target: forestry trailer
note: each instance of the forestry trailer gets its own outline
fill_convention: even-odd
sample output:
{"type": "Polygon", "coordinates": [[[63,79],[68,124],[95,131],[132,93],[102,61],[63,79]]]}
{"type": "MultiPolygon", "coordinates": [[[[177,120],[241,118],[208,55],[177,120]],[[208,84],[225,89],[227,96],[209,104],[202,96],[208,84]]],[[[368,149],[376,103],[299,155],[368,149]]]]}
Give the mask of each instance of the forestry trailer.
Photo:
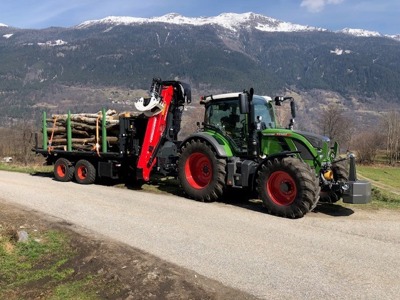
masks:
{"type": "Polygon", "coordinates": [[[34,151],[45,156],[48,164],[54,164],[54,177],[61,182],[73,180],[82,184],[94,183],[97,178],[119,178],[132,175],[138,180],[148,181],[152,170],[162,174],[177,176],[184,191],[190,198],[205,202],[218,200],[228,188],[246,189],[257,193],[268,213],[289,218],[298,218],[310,211],[320,202],[334,203],[341,199],[346,203],[361,204],[369,202],[371,197],[371,186],[369,182],[357,180],[354,155],[339,157],[339,146],[325,137],[306,132],[292,130],[296,113],[293,97],[270,97],[254,95],[254,90],[202,97],[200,102],[205,108],[204,120],[196,132],[181,141],[177,140],[185,103],[191,103],[191,91],[189,85],[178,81],[163,81],[154,78],[150,91],[152,97],[135,101],[135,107],[142,114],[134,116],[128,114],[120,115],[117,121],[107,120],[107,113],[103,110],[91,125],[79,125],[77,118],[70,114],[47,119],[45,113],[43,117],[43,148],[39,147],[37,141],[34,151]],[[290,102],[292,118],[288,128],[279,128],[275,114],[274,106],[280,106],[285,100],[290,102]],[[76,138],[80,134],[86,134],[89,129],[93,131],[91,138],[76,138]],[[56,131],[64,132],[61,138],[53,139],[56,131]]]}

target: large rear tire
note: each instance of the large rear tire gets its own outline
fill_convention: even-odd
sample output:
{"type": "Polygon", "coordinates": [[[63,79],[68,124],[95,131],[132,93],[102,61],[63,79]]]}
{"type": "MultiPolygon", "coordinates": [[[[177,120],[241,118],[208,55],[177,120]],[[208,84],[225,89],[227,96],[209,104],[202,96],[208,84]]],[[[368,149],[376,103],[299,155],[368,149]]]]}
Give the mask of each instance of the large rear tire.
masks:
{"type": "Polygon", "coordinates": [[[55,179],[62,182],[66,182],[71,181],[74,175],[74,167],[70,161],[64,158],[61,158],[57,159],[54,165],[54,175],[55,179]]]}
{"type": "Polygon", "coordinates": [[[91,184],[95,182],[96,178],[96,170],[92,163],[86,160],[82,159],[77,162],[75,166],[75,179],[78,183],[83,184],[91,184]]]}
{"type": "MultiPolygon", "coordinates": [[[[328,186],[324,187],[323,187],[320,193],[320,202],[327,203],[335,203],[342,199],[343,194],[343,190],[333,190],[328,186]]],[[[333,178],[334,182],[348,182],[348,175],[349,177],[348,171],[346,165],[346,164],[343,160],[343,162],[334,163],[332,166],[333,178]]]]}
{"type": "Polygon", "coordinates": [[[319,187],[317,177],[308,164],[305,163],[296,158],[290,157],[280,159],[275,159],[268,162],[262,166],[258,173],[257,188],[259,195],[263,202],[264,206],[269,214],[290,218],[298,218],[302,217],[316,206],[319,198],[319,187]]]}
{"type": "Polygon", "coordinates": [[[209,202],[217,200],[218,198],[222,196],[225,183],[226,167],[226,163],[225,159],[218,159],[213,149],[206,142],[199,140],[191,140],[185,144],[182,148],[178,164],[178,176],[184,191],[189,197],[202,202],[209,202]]]}

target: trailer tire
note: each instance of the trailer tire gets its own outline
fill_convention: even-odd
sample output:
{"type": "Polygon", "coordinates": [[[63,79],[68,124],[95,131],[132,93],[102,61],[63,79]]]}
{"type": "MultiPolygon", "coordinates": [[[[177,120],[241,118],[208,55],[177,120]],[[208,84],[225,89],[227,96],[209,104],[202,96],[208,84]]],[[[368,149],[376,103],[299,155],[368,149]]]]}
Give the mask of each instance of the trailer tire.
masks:
{"type": "MultiPolygon", "coordinates": [[[[328,187],[326,187],[321,189],[320,196],[320,202],[327,203],[335,203],[342,199],[343,194],[344,193],[340,190],[335,191],[328,187]]],[[[348,182],[348,177],[349,175],[346,166],[345,162],[337,162],[339,163],[334,163],[332,166],[333,177],[335,182],[348,182]]]]}
{"type": "Polygon", "coordinates": [[[216,200],[222,196],[225,185],[226,167],[226,160],[218,158],[213,148],[203,140],[198,139],[196,140],[191,140],[185,143],[180,152],[178,164],[178,176],[183,189],[188,196],[198,201],[207,202],[211,202],[216,200]]]}
{"type": "Polygon", "coordinates": [[[82,159],[77,162],[75,166],[75,173],[74,171],[76,183],[85,184],[91,184],[95,182],[96,178],[96,170],[92,163],[86,160],[82,159]]]}
{"type": "Polygon", "coordinates": [[[57,181],[66,182],[67,182],[71,181],[74,175],[74,167],[70,161],[64,158],[58,158],[54,164],[54,176],[57,181]]]}
{"type": "Polygon", "coordinates": [[[282,159],[274,159],[262,165],[258,172],[257,185],[257,189],[264,206],[269,214],[290,218],[298,218],[302,217],[316,206],[319,199],[319,187],[317,178],[309,165],[296,158],[291,157],[287,157],[282,159]]]}

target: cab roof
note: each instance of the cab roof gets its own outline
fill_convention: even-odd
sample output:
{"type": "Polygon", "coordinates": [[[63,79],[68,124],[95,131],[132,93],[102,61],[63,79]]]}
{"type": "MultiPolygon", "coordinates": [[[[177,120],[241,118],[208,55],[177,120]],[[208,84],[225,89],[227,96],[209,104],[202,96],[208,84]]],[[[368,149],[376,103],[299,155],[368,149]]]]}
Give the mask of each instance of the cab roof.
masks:
{"type": "MultiPolygon", "coordinates": [[[[211,101],[228,99],[237,98],[238,98],[241,93],[242,92],[236,92],[232,93],[227,93],[214,95],[210,95],[201,97],[200,104],[205,104],[211,102],[211,101]]],[[[261,97],[265,99],[267,102],[272,101],[272,98],[268,96],[264,96],[254,95],[255,96],[261,97]]]]}

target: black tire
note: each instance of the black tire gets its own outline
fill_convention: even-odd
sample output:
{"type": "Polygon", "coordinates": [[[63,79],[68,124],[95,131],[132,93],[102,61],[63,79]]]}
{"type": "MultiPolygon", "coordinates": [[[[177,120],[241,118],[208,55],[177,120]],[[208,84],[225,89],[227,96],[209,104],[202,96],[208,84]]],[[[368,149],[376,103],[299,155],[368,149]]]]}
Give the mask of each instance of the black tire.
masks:
{"type": "MultiPolygon", "coordinates": [[[[320,193],[320,202],[327,203],[335,203],[342,199],[343,193],[341,190],[335,190],[337,191],[332,190],[329,186],[324,186],[326,187],[323,187],[320,193]]],[[[333,174],[334,182],[347,182],[349,174],[347,169],[346,164],[343,160],[342,162],[334,163],[332,166],[332,170],[333,174]]]]}
{"type": "Polygon", "coordinates": [[[61,158],[57,159],[54,165],[54,176],[57,181],[66,182],[67,182],[71,181],[74,175],[74,167],[70,161],[64,158],[61,158]]]}
{"type": "Polygon", "coordinates": [[[184,145],[179,156],[178,169],[178,176],[184,191],[189,197],[202,202],[209,202],[217,200],[218,198],[222,196],[225,185],[226,167],[226,159],[218,159],[214,150],[206,142],[199,140],[191,140],[184,145]]]}
{"type": "Polygon", "coordinates": [[[302,217],[316,206],[319,198],[319,189],[318,180],[315,174],[309,165],[296,158],[291,157],[287,157],[282,159],[276,159],[269,161],[261,167],[258,173],[257,184],[257,190],[263,202],[264,206],[269,214],[290,218],[298,218],[302,217]]]}
{"type": "Polygon", "coordinates": [[[96,178],[96,170],[93,164],[86,160],[82,159],[77,162],[75,166],[75,173],[74,171],[75,179],[76,181],[81,184],[91,184],[95,182],[96,178]]]}

